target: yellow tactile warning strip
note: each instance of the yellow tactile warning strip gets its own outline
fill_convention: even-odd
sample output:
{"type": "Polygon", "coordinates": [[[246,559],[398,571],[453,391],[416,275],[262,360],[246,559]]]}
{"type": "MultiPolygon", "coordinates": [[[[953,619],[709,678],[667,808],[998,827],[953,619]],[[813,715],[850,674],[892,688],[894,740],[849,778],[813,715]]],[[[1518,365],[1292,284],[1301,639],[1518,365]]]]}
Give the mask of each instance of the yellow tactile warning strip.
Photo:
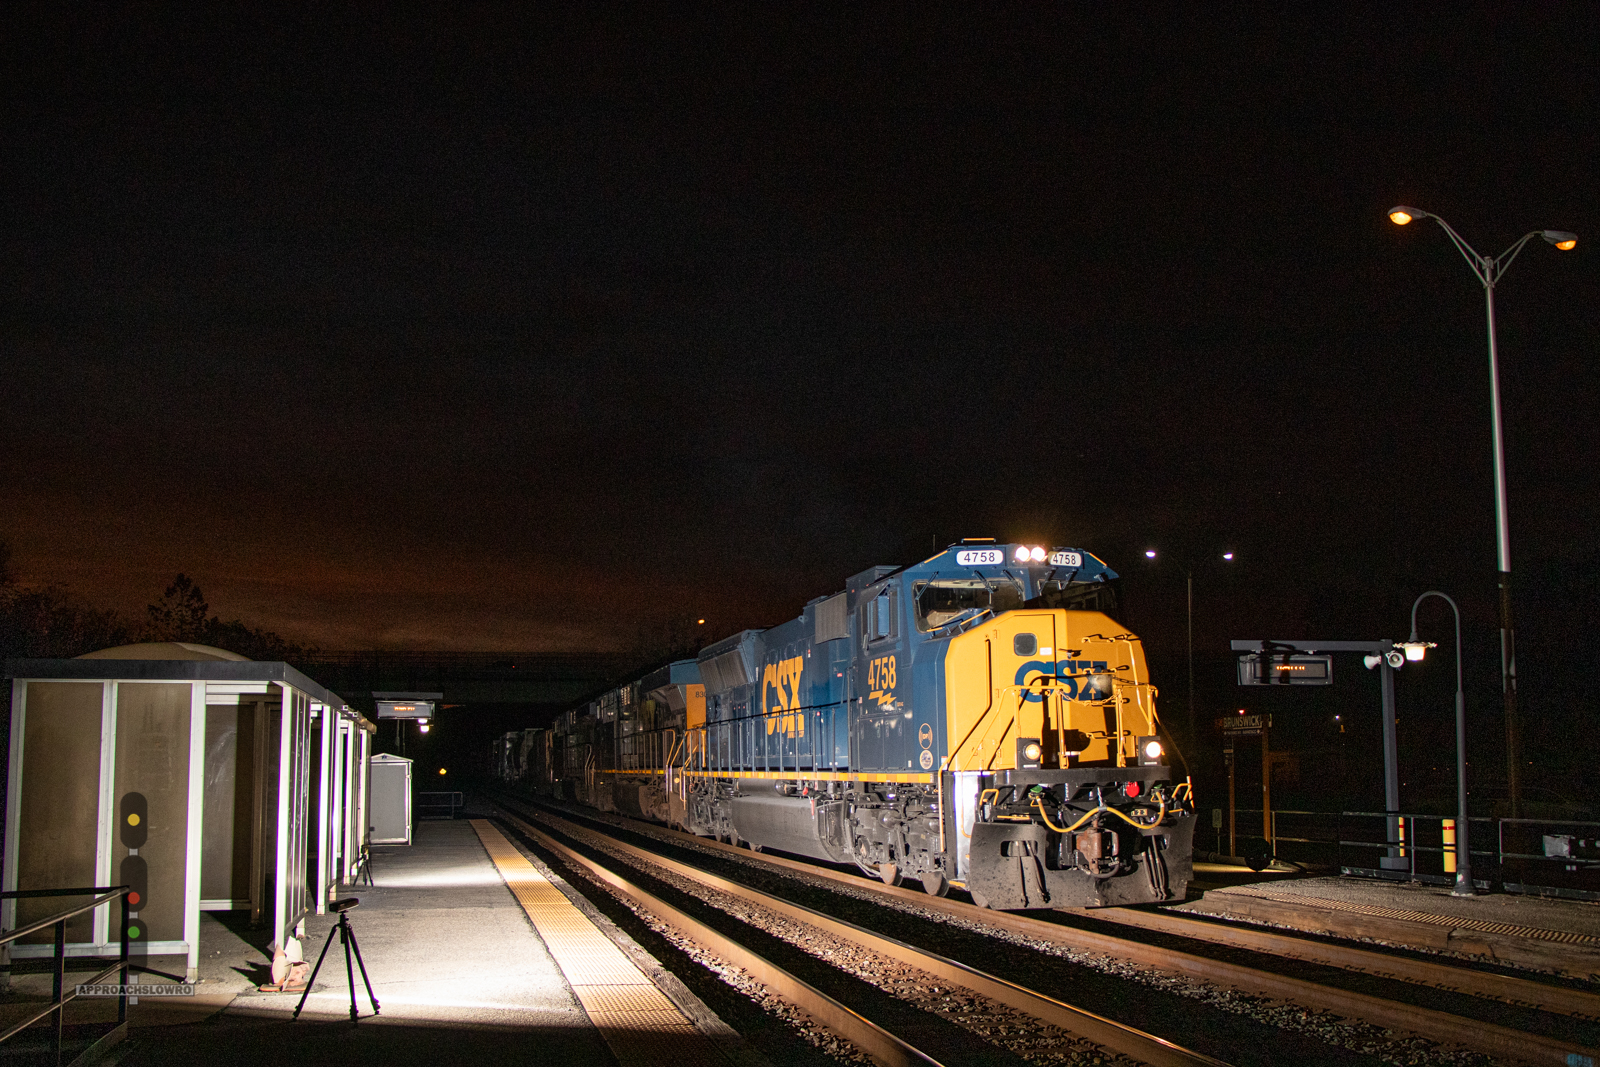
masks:
{"type": "Polygon", "coordinates": [[[682,1054],[688,1046],[709,1048],[707,1040],[639,968],[486,820],[471,820],[472,826],[511,892],[521,905],[590,1018],[623,1067],[636,1064],[659,1067],[664,1053],[682,1054]]]}
{"type": "Polygon", "coordinates": [[[1366,905],[1298,894],[1275,893],[1248,887],[1228,889],[1222,896],[1234,894],[1252,896],[1292,904],[1306,905],[1385,918],[1396,919],[1561,943],[1586,944],[1600,943],[1600,937],[1582,933],[1552,930],[1409,910],[1396,909],[1373,905],[1366,905]]]}

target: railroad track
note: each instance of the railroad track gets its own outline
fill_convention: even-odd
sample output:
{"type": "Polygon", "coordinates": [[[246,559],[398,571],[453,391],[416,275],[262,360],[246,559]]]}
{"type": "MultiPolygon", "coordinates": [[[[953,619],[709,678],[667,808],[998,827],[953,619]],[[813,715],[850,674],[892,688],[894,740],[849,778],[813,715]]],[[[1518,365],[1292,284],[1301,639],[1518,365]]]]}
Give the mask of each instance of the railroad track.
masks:
{"type": "Polygon", "coordinates": [[[742,969],[885,1067],[941,1067],[940,1061],[891,1029],[870,1019],[767,958],[559,840],[548,829],[577,840],[604,838],[604,846],[705,886],[818,929],[894,961],[921,970],[1129,1058],[1158,1067],[1228,1067],[1226,1062],[1185,1048],[1173,1042],[1034,991],[1016,983],[720,877],[601,834],[545,812],[536,815],[547,827],[535,826],[501,805],[503,819],[512,827],[567,862],[581,868],[710,953],[742,969]]]}
{"type": "MultiPolygon", "coordinates": [[[[1195,978],[1480,1052],[1502,1061],[1582,1067],[1592,1067],[1600,1055],[1591,1047],[1544,1034],[1316,982],[1198,953],[1013,913],[988,911],[970,904],[880,884],[811,863],[761,854],[651,824],[606,815],[604,819],[654,838],[727,854],[738,861],[845,885],[856,894],[867,893],[1029,939],[1116,958],[1190,978],[1195,978]]],[[[1239,928],[1159,913],[1117,909],[1092,912],[1094,922],[1118,924],[1164,935],[1360,972],[1380,979],[1403,982],[1585,1020],[1600,1019],[1600,996],[1583,990],[1540,983],[1528,979],[1306,939],[1255,928],[1239,928]]],[[[708,873],[612,839],[609,846],[634,851],[647,862],[682,867],[682,876],[702,880],[708,873]]]]}

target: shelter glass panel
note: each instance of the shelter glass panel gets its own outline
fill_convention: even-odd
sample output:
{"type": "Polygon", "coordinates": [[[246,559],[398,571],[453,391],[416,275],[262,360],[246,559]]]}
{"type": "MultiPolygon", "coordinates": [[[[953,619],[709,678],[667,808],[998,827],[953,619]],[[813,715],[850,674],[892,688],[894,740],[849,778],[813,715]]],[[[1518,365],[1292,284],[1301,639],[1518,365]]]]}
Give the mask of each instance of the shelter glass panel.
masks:
{"type": "MultiPolygon", "coordinates": [[[[17,889],[28,890],[95,886],[99,815],[103,682],[30,682],[26,686],[19,812],[12,817],[18,819],[17,889]]],[[[16,920],[19,926],[82,902],[58,897],[16,901],[16,920]]],[[[68,942],[91,942],[93,915],[85,913],[67,922],[68,942]]],[[[52,930],[22,939],[26,943],[53,942],[52,930]]]]}
{"type": "MultiPolygon", "coordinates": [[[[115,795],[118,801],[131,792],[142,793],[147,806],[147,837],[138,852],[148,869],[148,894],[137,910],[149,941],[183,941],[188,845],[189,765],[192,686],[187,683],[120,683],[116,686],[116,750],[115,795]]],[[[113,840],[113,871],[119,870],[130,850],[118,839],[113,840]]]]}

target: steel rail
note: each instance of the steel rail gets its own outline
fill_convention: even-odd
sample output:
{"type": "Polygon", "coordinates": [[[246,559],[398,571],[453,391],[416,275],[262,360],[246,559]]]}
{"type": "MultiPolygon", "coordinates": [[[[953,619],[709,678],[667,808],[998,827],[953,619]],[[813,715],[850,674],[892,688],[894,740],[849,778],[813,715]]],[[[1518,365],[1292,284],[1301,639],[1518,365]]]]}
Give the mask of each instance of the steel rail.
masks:
{"type": "MultiPolygon", "coordinates": [[[[855,943],[873,952],[925,971],[1109,1049],[1157,1067],[1228,1067],[1226,1062],[1182,1047],[1175,1043],[1033,991],[1015,983],[799,905],[772,896],[689,865],[634,846],[547,813],[537,815],[571,836],[599,841],[643,863],[658,866],[688,879],[855,943]]],[[[547,841],[547,836],[514,815],[507,818],[519,828],[547,841]]]]}
{"type": "MultiPolygon", "coordinates": [[[[883,895],[919,907],[1081,951],[1124,959],[1152,968],[1233,987],[1253,994],[1294,1002],[1314,1010],[1327,1010],[1355,1019],[1518,1062],[1565,1067],[1600,1060],[1600,1050],[1542,1035],[1227,962],[1035,919],[1018,913],[995,911],[907,889],[879,884],[809,863],[760,854],[690,834],[628,819],[654,833],[678,838],[750,861],[760,862],[883,895]]],[[[1401,962],[1398,958],[1372,952],[1374,967],[1361,968],[1380,977],[1392,977],[1374,968],[1401,962]]],[[[1491,976],[1502,982],[1538,985],[1523,979],[1491,976]]],[[[1488,977],[1482,972],[1460,971],[1464,974],[1488,977]]]]}
{"type": "MultiPolygon", "coordinates": [[[[1446,991],[1589,1020],[1600,1020],[1600,994],[1446,963],[1397,956],[1360,947],[1312,941],[1290,934],[1249,926],[1223,925],[1200,918],[1129,908],[1083,909],[1060,909],[1087,918],[1365,973],[1446,991]]],[[[610,815],[643,831],[727,853],[746,861],[753,860],[796,871],[1004,929],[1012,929],[1007,920],[1012,913],[992,911],[898,887],[892,887],[807,862],[761,854],[652,823],[610,815]]]]}
{"type": "Polygon", "coordinates": [[[545,847],[592,874],[712,954],[745,971],[837,1035],[857,1046],[881,1067],[943,1067],[938,1062],[894,1034],[739,943],[695,919],[522,820],[510,816],[509,820],[545,847]]]}

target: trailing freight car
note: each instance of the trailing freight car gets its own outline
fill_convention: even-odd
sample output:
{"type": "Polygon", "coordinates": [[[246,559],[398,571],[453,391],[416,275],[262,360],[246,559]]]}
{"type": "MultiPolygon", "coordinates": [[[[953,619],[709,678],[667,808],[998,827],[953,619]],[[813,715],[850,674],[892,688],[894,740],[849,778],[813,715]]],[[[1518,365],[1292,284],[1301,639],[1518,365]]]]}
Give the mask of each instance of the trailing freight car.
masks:
{"type": "Polygon", "coordinates": [[[1065,548],[964,541],[912,567],[874,567],[851,578],[843,591],[811,601],[799,617],[770,629],[736,634],[566,713],[550,732],[543,760],[519,760],[530,788],[729,841],[856,866],[891,885],[914,878],[936,896],[959,884],[981,905],[1004,909],[1117,905],[1183,899],[1190,876],[1194,819],[1190,788],[1169,766],[1140,640],[1114,620],[1116,574],[1088,552],[1065,548]]]}

